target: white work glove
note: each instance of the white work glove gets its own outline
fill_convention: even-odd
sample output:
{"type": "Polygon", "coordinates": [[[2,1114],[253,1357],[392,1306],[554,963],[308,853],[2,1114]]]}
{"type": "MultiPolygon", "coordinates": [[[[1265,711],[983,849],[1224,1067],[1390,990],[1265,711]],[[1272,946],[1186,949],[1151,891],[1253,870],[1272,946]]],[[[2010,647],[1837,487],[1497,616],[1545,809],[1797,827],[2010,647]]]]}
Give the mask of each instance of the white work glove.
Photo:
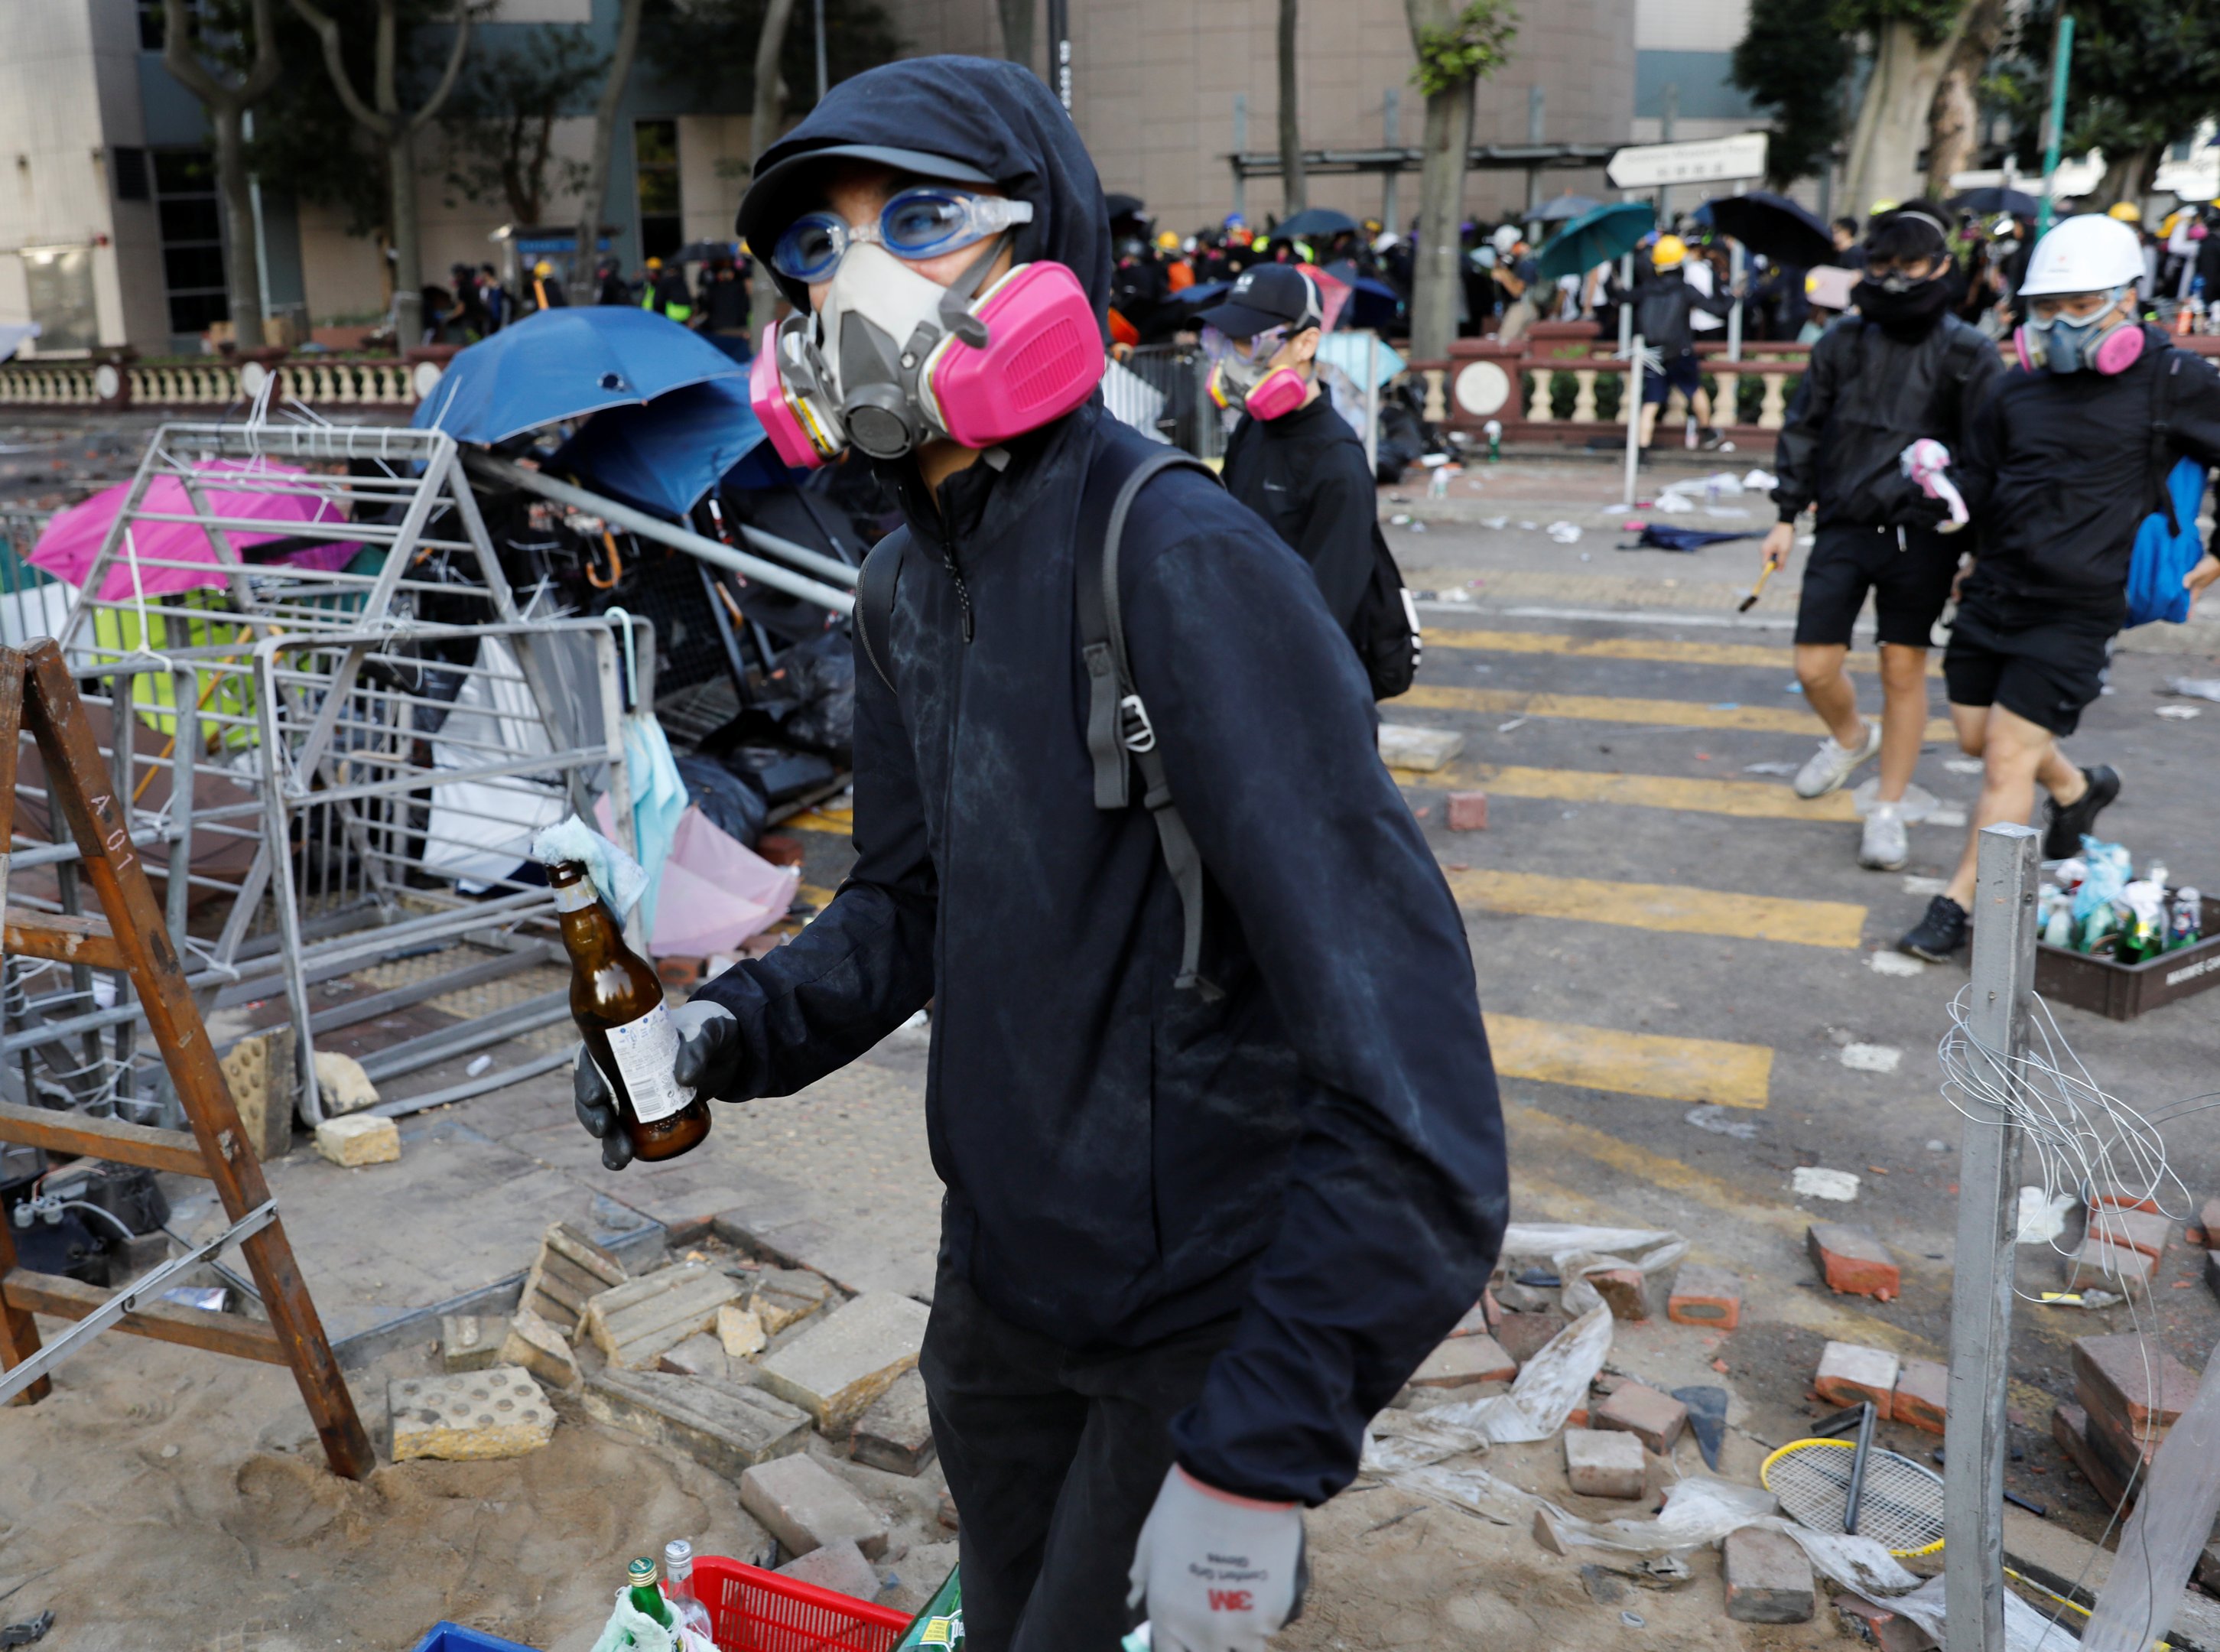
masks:
{"type": "Polygon", "coordinates": [[[1264,1652],[1267,1637],[1298,1615],[1307,1581],[1303,1523],[1298,1505],[1256,1501],[1210,1488],[1175,1465],[1168,1473],[1139,1537],[1131,1574],[1130,1608],[1146,1604],[1153,1652],[1264,1652]]]}
{"type": "MultiPolygon", "coordinates": [[[[679,1085],[715,1098],[731,1098],[738,1089],[744,1050],[737,1019],[725,1005],[697,998],[675,1008],[670,1016],[680,1041],[672,1069],[679,1085]]],[[[582,1044],[574,1062],[574,1108],[583,1128],[601,1141],[602,1162],[609,1170],[622,1169],[632,1159],[630,1138],[620,1126],[615,1097],[597,1064],[582,1044]]]]}

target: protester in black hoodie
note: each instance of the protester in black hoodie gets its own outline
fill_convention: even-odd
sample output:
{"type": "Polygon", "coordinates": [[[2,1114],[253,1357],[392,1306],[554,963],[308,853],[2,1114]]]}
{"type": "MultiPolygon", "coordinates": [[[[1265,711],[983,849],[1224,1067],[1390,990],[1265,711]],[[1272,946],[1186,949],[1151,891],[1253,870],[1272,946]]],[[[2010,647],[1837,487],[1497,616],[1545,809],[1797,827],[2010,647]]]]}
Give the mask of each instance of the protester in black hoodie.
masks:
{"type": "MultiPolygon", "coordinates": [[[[683,1009],[676,1077],[726,1100],[794,1093],[857,1057],[932,1000],[926,1129],[945,1192],[943,1245],[921,1366],[939,1451],[958,1506],[967,1642],[977,1652],[1107,1652],[1144,1611],[1164,1648],[1258,1652],[1300,1600],[1300,1506],[1329,1498],[1354,1475],[1364,1425],[1480,1294],[1500,1244],[1507,1199],[1500,1117],[1463,925],[1424,837],[1377,757],[1369,684],[1300,558],[1205,476],[1175,470],[1139,492],[1123,531],[1121,623],[1167,780],[1207,872],[1207,990],[1174,984],[1183,951],[1182,903],[1145,807],[1098,807],[1075,614],[1076,526],[1089,466],[1139,437],[1108,418],[1099,399],[983,453],[936,437],[879,465],[906,517],[865,575],[894,580],[883,656],[858,654],[854,871],[794,942],[715,979],[683,1009]]],[[[1100,324],[1109,293],[1108,225],[1099,181],[1068,117],[1037,77],[1008,62],[930,57],[891,64],[844,81],[759,162],[739,228],[795,304],[840,312],[843,358],[870,280],[977,284],[1013,263],[1051,259],[1077,275],[1100,324]],[[884,206],[926,182],[1007,237],[895,266],[884,206]],[[813,227],[838,252],[814,281],[780,266],[786,231],[813,227]]],[[[614,1166],[627,1156],[602,1083],[581,1067],[579,1113],[614,1166]]],[[[853,395],[841,401],[849,438],[890,448],[853,395]]]]}

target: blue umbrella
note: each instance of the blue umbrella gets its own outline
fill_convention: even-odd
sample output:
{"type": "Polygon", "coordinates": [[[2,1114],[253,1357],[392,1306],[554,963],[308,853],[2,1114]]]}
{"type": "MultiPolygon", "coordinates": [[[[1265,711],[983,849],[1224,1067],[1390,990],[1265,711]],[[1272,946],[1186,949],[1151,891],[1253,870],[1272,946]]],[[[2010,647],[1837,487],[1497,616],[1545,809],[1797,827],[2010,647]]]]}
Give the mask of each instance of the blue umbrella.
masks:
{"type": "Polygon", "coordinates": [[[1551,280],[1578,274],[1631,252],[1656,225],[1655,209],[1648,202],[1629,202],[1601,206],[1568,222],[1550,238],[1539,254],[1537,268],[1542,277],[1551,280]]]}
{"type": "Polygon", "coordinates": [[[1347,214],[1330,208],[1313,208],[1294,214],[1274,227],[1270,233],[1270,239],[1325,239],[1338,234],[1356,231],[1360,226],[1347,214]]]}
{"type": "Polygon", "coordinates": [[[552,473],[576,475],[583,484],[645,510],[682,522],[708,491],[729,477],[735,486],[767,486],[787,480],[789,474],[770,452],[742,380],[714,379],[680,389],[643,405],[613,406],[596,414],[546,464],[552,473]]]}
{"type": "Polygon", "coordinates": [[[654,312],[621,306],[583,306],[543,310],[456,354],[431,395],[418,405],[412,421],[417,427],[437,427],[462,441],[492,445],[545,425],[627,404],[644,403],[681,387],[722,377],[745,377],[747,368],[687,328],[654,312]]]}

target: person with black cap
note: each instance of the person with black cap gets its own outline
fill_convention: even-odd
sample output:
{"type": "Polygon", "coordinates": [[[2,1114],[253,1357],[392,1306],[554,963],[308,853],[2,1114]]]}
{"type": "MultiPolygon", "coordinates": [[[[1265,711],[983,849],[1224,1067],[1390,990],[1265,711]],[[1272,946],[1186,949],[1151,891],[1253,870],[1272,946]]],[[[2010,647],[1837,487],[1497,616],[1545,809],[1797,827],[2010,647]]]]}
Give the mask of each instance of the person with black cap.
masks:
{"type": "MultiPolygon", "coordinates": [[[[1377,756],[1370,689],[1302,561],[1208,476],[1108,416],[1100,396],[1112,256],[1103,192],[1071,121],[1038,78],[1014,63],[944,56],[897,61],[842,81],[761,159],[737,227],[796,310],[762,333],[750,397],[789,463],[867,462],[894,489],[904,519],[864,567],[857,605],[854,868],[819,917],[789,944],[714,978],[681,1008],[674,1079],[728,1102],[796,1092],[862,1055],[932,1001],[926,1131],[944,1191],[940,1256],[920,1361],[935,1442],[957,1506],[967,1646],[974,1652],[1109,1652],[1144,1617],[1159,1652],[1254,1652],[1298,1610],[1305,1586],[1302,1514],[1355,1475],[1366,1424],[1481,1294],[1508,1215],[1502,1124],[1463,921],[1425,838],[1377,756]]],[[[577,1069],[578,1114],[614,1169],[628,1156],[607,1085],[589,1061],[577,1069]]]]}
{"type": "Polygon", "coordinates": [[[1375,490],[1361,440],[1325,395],[1315,368],[1325,317],[1317,284],[1298,266],[1267,264],[1242,273],[1221,302],[1198,317],[1213,361],[1213,398],[1243,411],[1227,444],[1221,473],[1227,491],[1261,516],[1310,565],[1329,612],[1345,633],[1351,628],[1372,570],[1377,514],[1375,490]]]}

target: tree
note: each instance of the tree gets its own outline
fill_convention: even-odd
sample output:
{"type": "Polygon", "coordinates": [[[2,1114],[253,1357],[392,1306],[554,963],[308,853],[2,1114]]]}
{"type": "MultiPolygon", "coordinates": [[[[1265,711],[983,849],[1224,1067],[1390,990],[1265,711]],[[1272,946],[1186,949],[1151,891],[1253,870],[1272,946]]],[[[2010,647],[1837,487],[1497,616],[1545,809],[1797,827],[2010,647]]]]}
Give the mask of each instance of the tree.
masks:
{"type": "Polygon", "coordinates": [[[2003,41],[2008,21],[2008,0],[1972,0],[1930,109],[1925,194],[1940,202],[1951,193],[1951,176],[1974,168],[1979,153],[1980,86],[1989,63],[2003,41]]]}
{"type": "Polygon", "coordinates": [[[1278,130],[1283,184],[1283,209],[1288,215],[1305,210],[1308,202],[1299,118],[1298,0],[1279,0],[1278,34],[1278,72],[1279,91],[1278,130]]]}
{"type": "Polygon", "coordinates": [[[1459,9],[1455,0],[1406,0],[1406,15],[1419,61],[1413,79],[1425,97],[1420,203],[1412,307],[1412,353],[1417,360],[1444,358],[1456,334],[1463,179],[1475,85],[1506,63],[1518,16],[1509,0],[1471,0],[1459,9]]]}
{"type": "Polygon", "coordinates": [[[596,107],[592,144],[580,192],[579,212],[572,276],[572,296],[579,302],[589,302],[608,190],[618,113],[640,40],[645,8],[645,0],[622,0],[617,42],[596,107]]]}
{"type": "Polygon", "coordinates": [[[1028,68],[1037,68],[1034,59],[1034,28],[1036,0],[997,0],[1005,59],[1028,68]]]}
{"type": "Polygon", "coordinates": [[[582,28],[546,28],[533,33],[525,47],[491,57],[479,56],[457,88],[442,122],[448,140],[447,185],[466,200],[502,202],[512,224],[546,225],[552,195],[578,193],[588,169],[584,163],[553,154],[552,134],[556,120],[575,109],[608,66],[582,28]]]}
{"type": "MultiPolygon", "coordinates": [[[[777,138],[783,126],[787,87],[779,63],[789,30],[794,0],[768,0],[754,57],[752,106],[751,115],[751,179],[759,171],[763,156],[777,138]]],[[[767,248],[755,249],[751,314],[764,324],[774,315],[780,295],[772,279],[767,248]]]]}
{"type": "Polygon", "coordinates": [[[1864,24],[1874,42],[1873,63],[1844,160],[1844,193],[1850,215],[1861,217],[1880,199],[1901,199],[1920,187],[1923,176],[1918,160],[1928,133],[1930,111],[1965,25],[1965,0],[1864,0],[1861,5],[1837,4],[1837,11],[1865,14],[1852,20],[1864,24]]]}
{"type": "MultiPolygon", "coordinates": [[[[2101,147],[2107,159],[2107,174],[2100,188],[2101,203],[2142,200],[2165,146],[2192,135],[2220,102],[2220,15],[2209,4],[2181,4],[2173,0],[2073,0],[2075,37],[2061,153],[2071,155],[2101,147]]],[[[2032,130],[2046,98],[2058,8],[2055,0],[2036,0],[2019,21],[2017,46],[2032,130]]]]}
{"type": "Polygon", "coordinates": [[[1774,118],[1768,151],[1768,180],[1780,188],[1823,170],[1843,135],[1843,87],[1853,67],[1854,53],[1849,38],[1836,23],[1827,6],[1810,0],[1752,0],[1746,32],[1733,53],[1729,79],[1774,118]]]}
{"type": "Polygon", "coordinates": [[[264,341],[262,318],[263,300],[250,179],[245,152],[245,113],[275,85],[282,69],[272,24],[271,0],[253,0],[249,21],[254,46],[252,64],[235,79],[221,79],[203,59],[203,49],[192,34],[186,0],[165,0],[164,65],[169,74],[202,102],[209,120],[219,190],[228,221],[229,254],[226,259],[228,310],[236,343],[241,349],[259,348],[264,341]]]}
{"type": "MultiPolygon", "coordinates": [[[[658,78],[684,97],[688,107],[700,113],[747,114],[753,109],[754,82],[733,65],[751,64],[765,29],[770,0],[647,0],[640,49],[658,78]]],[[[828,86],[900,56],[904,43],[881,0],[825,0],[828,86]]],[[[789,103],[814,97],[814,53],[813,32],[806,28],[786,28],[779,60],[789,103]]],[[[1031,53],[1032,0],[997,0],[1004,7],[1005,55],[1017,61],[1019,47],[1010,31],[1013,12],[1021,12],[1026,52],[1031,53]]]]}
{"type": "Polygon", "coordinates": [[[400,87],[399,0],[376,0],[376,29],[371,100],[359,96],[347,70],[340,26],[310,0],[290,0],[295,10],[317,30],[326,68],[342,105],[382,149],[387,172],[394,266],[394,310],[397,346],[405,348],[422,334],[421,233],[417,216],[415,134],[440,111],[455,85],[467,49],[471,19],[465,0],[456,0],[451,53],[437,84],[413,113],[402,109],[400,87]]]}

